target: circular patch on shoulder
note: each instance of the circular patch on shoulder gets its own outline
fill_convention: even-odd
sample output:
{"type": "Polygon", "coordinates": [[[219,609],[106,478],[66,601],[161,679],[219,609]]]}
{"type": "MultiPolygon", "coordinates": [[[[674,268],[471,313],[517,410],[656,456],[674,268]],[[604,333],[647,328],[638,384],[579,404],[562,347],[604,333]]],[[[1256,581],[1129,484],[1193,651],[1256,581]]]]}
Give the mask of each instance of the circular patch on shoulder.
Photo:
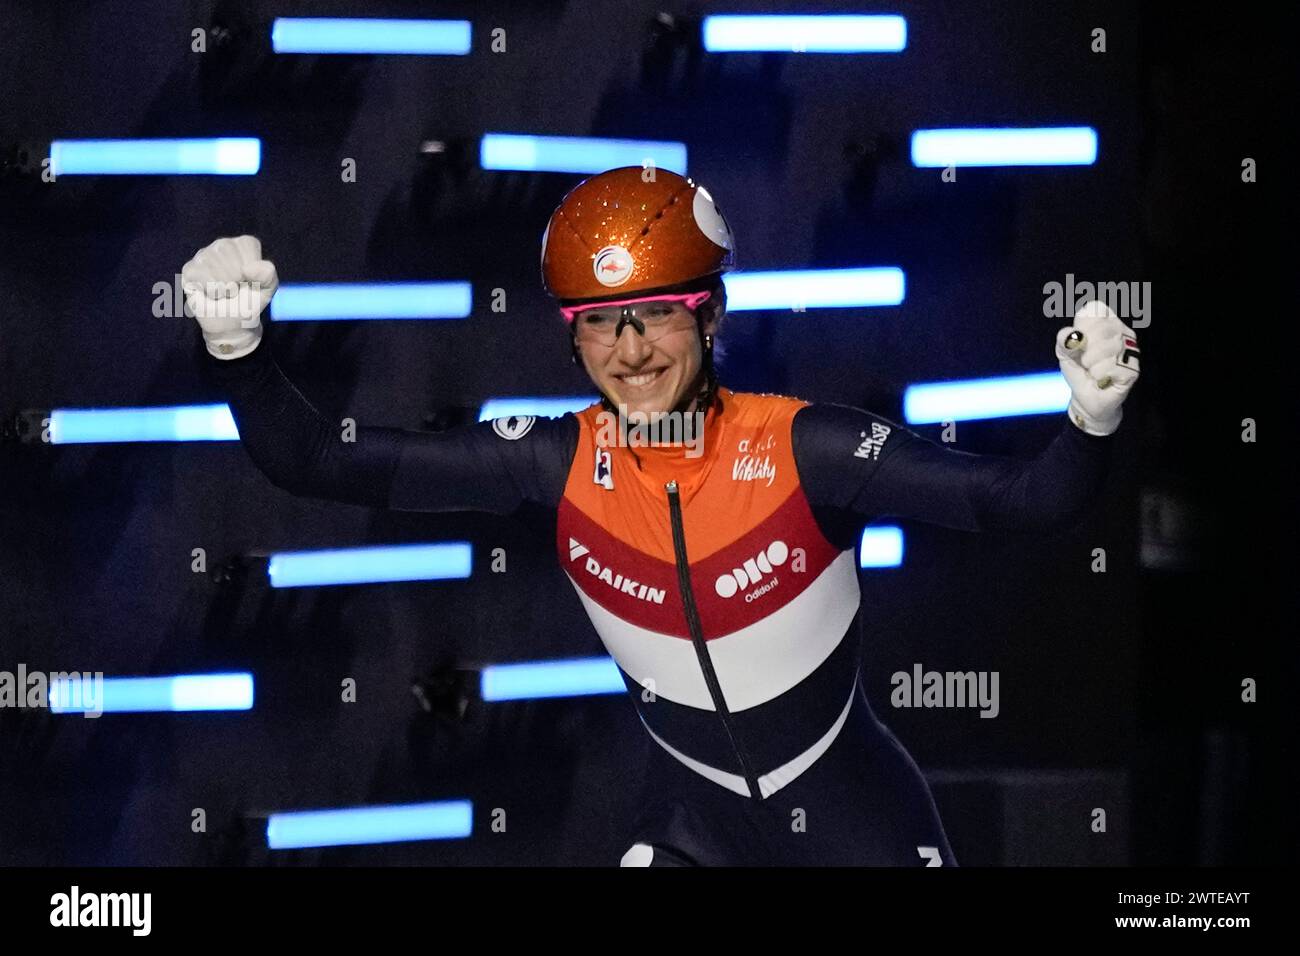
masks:
{"type": "Polygon", "coordinates": [[[508,440],[517,440],[525,436],[535,424],[536,416],[507,416],[494,419],[491,424],[494,431],[499,437],[508,440]]]}
{"type": "Polygon", "coordinates": [[[593,258],[593,270],[596,278],[603,286],[612,287],[621,285],[629,279],[633,270],[633,259],[627,249],[618,245],[609,245],[598,251],[593,258]]]}

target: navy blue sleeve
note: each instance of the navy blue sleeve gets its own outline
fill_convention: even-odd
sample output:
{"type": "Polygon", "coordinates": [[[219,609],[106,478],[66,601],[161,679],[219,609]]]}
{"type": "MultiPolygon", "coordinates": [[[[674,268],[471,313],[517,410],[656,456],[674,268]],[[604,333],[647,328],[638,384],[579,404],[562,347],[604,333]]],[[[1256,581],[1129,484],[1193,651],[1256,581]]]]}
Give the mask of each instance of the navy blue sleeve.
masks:
{"type": "Polygon", "coordinates": [[[882,417],[847,406],[816,404],[803,407],[793,419],[794,459],[811,506],[868,520],[888,516],[917,520],[966,531],[1008,530],[1047,531],[1068,527],[1079,520],[1099,495],[1109,466],[1113,438],[1088,435],[1063,416],[1061,430],[1039,455],[1026,459],[997,455],[979,455],[944,447],[882,417]]]}
{"type": "Polygon", "coordinates": [[[202,362],[230,404],[243,446],[256,466],[275,485],[293,494],[383,508],[416,511],[482,511],[508,515],[527,502],[554,509],[560,500],[576,448],[579,424],[572,414],[556,420],[517,418],[458,427],[441,432],[425,432],[388,427],[357,427],[346,441],[341,422],[329,422],[285,376],[264,340],[251,354],[234,360],[219,360],[203,352],[202,362]]]}

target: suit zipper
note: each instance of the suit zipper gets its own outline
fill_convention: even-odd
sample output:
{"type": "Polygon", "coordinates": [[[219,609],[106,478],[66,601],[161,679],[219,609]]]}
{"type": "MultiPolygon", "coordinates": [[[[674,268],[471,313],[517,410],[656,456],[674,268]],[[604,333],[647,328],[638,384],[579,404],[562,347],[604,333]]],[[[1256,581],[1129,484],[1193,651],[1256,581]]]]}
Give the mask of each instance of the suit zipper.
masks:
{"type": "Polygon", "coordinates": [[[668,497],[677,576],[689,632],[713,703],[741,769],[752,798],[762,798],[757,777],[738,744],[728,709],[704,638],[690,578],[684,535],[678,485],[676,481],[668,481],[665,486],[668,497]]]}

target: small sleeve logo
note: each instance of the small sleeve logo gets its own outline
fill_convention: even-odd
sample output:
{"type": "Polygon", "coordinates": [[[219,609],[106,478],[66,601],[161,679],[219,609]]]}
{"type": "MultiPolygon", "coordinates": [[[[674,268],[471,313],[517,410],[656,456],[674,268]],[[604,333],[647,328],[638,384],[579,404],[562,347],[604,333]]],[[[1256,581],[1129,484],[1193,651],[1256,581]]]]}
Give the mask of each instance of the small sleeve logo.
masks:
{"type": "Polygon", "coordinates": [[[492,420],[492,427],[494,431],[500,438],[512,441],[520,439],[530,431],[536,420],[536,416],[508,416],[492,420]]]}
{"type": "Polygon", "coordinates": [[[612,472],[612,456],[610,451],[597,447],[595,451],[595,465],[593,475],[593,483],[601,486],[608,490],[613,490],[614,486],[612,472]]]}
{"type": "Polygon", "coordinates": [[[874,421],[871,426],[872,431],[869,437],[866,432],[859,433],[862,440],[854,454],[854,457],[868,459],[873,461],[877,460],[880,452],[891,431],[889,427],[874,421]]]}

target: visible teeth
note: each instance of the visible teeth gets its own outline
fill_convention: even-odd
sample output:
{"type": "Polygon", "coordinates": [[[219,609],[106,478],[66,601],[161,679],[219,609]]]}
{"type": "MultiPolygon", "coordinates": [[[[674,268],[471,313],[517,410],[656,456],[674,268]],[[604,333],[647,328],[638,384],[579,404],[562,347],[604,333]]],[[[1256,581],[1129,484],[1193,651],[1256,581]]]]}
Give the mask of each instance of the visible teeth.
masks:
{"type": "Polygon", "coordinates": [[[628,384],[635,386],[645,385],[653,381],[659,376],[660,372],[653,372],[630,376],[625,376],[624,381],[628,384]]]}

